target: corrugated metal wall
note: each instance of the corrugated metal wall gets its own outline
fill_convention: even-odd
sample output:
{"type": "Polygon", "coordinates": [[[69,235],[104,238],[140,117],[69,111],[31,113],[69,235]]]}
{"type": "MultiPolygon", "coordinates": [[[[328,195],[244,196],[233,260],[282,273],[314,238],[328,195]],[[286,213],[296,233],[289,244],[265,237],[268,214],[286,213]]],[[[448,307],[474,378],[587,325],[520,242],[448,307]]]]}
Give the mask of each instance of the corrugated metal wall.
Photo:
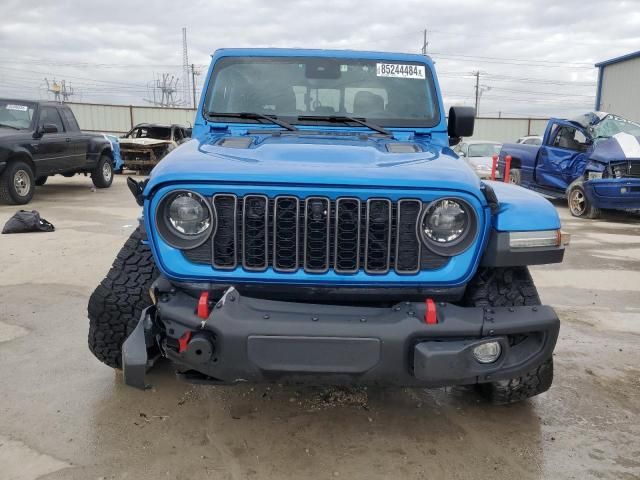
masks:
{"type": "Polygon", "coordinates": [[[640,57],[636,57],[619,63],[604,66],[602,77],[602,82],[600,102],[600,110],[605,112],[614,113],[629,119],[640,122],[640,57]]]}
{"type": "MultiPolygon", "coordinates": [[[[194,120],[195,110],[191,109],[129,106],[123,106],[96,104],[68,103],[76,116],[80,126],[83,130],[119,134],[127,132],[136,124],[145,122],[156,123],[192,125],[194,120]]],[[[476,120],[475,133],[472,138],[505,142],[512,142],[521,136],[543,134],[547,120],[543,119],[513,119],[481,118],[476,120]]]]}

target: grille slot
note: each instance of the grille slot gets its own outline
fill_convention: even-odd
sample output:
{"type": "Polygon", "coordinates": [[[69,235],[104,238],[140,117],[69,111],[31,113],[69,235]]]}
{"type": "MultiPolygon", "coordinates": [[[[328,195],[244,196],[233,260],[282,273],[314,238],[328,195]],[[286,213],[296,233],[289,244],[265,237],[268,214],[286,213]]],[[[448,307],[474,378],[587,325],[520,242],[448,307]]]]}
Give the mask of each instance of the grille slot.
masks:
{"type": "Polygon", "coordinates": [[[249,195],[244,197],[243,201],[242,220],[243,256],[243,267],[248,270],[265,270],[268,265],[268,200],[266,196],[260,195],[249,195]]]}
{"type": "Polygon", "coordinates": [[[392,223],[392,210],[391,201],[387,199],[370,199],[367,201],[366,218],[365,247],[365,260],[364,264],[366,273],[386,273],[389,269],[391,251],[392,223]]]}
{"type": "Polygon", "coordinates": [[[273,232],[273,268],[278,271],[289,272],[298,270],[299,232],[300,208],[299,201],[296,197],[286,196],[280,196],[275,199],[274,206],[273,221],[274,225],[273,232]]]}
{"type": "Polygon", "coordinates": [[[416,221],[419,217],[422,206],[422,204],[419,200],[403,199],[398,202],[397,207],[397,221],[395,255],[395,268],[396,272],[405,274],[416,273],[420,270],[420,265],[421,243],[418,239],[416,232],[416,221]]]}
{"type": "Polygon", "coordinates": [[[391,270],[403,275],[438,269],[447,264],[450,258],[437,255],[423,247],[416,234],[416,226],[423,203],[416,199],[403,199],[393,203],[387,199],[374,198],[366,201],[350,197],[342,197],[334,201],[318,196],[303,199],[285,194],[269,200],[266,196],[254,194],[239,198],[229,193],[216,195],[211,199],[218,221],[216,233],[200,247],[183,251],[183,255],[193,263],[210,265],[219,270],[232,270],[240,266],[251,271],[263,271],[270,267],[279,272],[295,272],[302,268],[308,273],[323,273],[331,269],[340,275],[354,274],[363,269],[370,274],[383,274],[391,270]]]}
{"type": "Polygon", "coordinates": [[[213,267],[221,269],[234,269],[237,265],[237,230],[236,226],[237,196],[229,194],[216,194],[213,198],[213,205],[217,220],[217,226],[212,245],[213,267]]]}
{"type": "Polygon", "coordinates": [[[304,256],[304,270],[313,273],[322,273],[327,271],[329,267],[330,255],[330,243],[329,239],[330,217],[330,202],[328,198],[320,197],[310,197],[305,200],[304,256]]]}

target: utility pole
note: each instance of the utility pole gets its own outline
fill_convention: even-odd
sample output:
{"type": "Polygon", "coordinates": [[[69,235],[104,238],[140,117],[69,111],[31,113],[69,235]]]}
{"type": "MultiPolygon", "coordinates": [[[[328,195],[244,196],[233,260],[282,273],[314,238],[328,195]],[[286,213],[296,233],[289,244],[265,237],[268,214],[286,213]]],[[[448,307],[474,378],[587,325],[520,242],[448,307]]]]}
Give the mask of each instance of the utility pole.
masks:
{"type": "Polygon", "coordinates": [[[196,106],[196,85],[195,76],[200,74],[199,73],[195,71],[195,65],[191,63],[192,86],[193,98],[193,107],[195,110],[196,106]]]}
{"type": "Polygon", "coordinates": [[[187,30],[185,26],[182,29],[183,62],[182,95],[182,101],[185,106],[188,105],[189,89],[189,62],[188,57],[187,34],[187,30]]]}
{"type": "Polygon", "coordinates": [[[427,55],[428,43],[427,37],[428,35],[428,30],[426,29],[424,29],[423,34],[423,45],[421,51],[423,55],[427,55]]]}
{"type": "Polygon", "coordinates": [[[479,70],[475,72],[474,71],[475,78],[476,76],[475,93],[475,106],[476,118],[478,118],[479,107],[480,89],[480,84],[479,86],[480,78],[480,72],[479,70]]]}

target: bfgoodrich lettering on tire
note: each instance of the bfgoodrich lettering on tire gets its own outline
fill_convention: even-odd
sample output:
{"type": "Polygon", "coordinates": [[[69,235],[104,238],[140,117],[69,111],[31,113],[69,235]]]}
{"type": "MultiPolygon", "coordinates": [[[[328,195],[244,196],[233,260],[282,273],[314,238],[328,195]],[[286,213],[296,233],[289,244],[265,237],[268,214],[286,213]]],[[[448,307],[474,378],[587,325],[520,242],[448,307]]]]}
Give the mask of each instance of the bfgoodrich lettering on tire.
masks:
{"type": "Polygon", "coordinates": [[[150,249],[143,243],[144,235],[139,226],[132,234],[118,254],[109,272],[90,297],[88,307],[89,326],[88,345],[93,354],[102,362],[114,368],[121,368],[121,350],[123,342],[139,321],[142,310],[152,303],[148,290],[158,274],[150,249]]]}
{"type": "MultiPolygon", "coordinates": [[[[487,268],[479,270],[474,278],[467,287],[464,300],[465,305],[471,307],[505,307],[541,304],[537,291],[527,267],[514,267],[512,268],[487,268]]],[[[493,404],[500,405],[518,402],[547,391],[551,386],[553,379],[553,358],[548,358],[534,369],[518,377],[478,385],[480,393],[493,404]]]]}
{"type": "Polygon", "coordinates": [[[33,172],[30,166],[25,162],[20,160],[11,162],[0,177],[0,201],[3,203],[20,205],[29,203],[33,197],[35,189],[35,181],[33,172]]]}

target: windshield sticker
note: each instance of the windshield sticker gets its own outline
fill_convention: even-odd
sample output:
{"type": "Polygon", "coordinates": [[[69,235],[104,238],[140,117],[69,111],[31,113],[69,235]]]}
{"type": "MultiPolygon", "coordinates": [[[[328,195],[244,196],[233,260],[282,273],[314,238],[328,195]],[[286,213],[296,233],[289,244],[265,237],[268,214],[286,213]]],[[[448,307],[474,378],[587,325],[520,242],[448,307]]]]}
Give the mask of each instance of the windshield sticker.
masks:
{"type": "Polygon", "coordinates": [[[412,79],[425,79],[425,66],[421,65],[399,64],[376,63],[376,76],[381,77],[405,78],[412,79]]]}
{"type": "Polygon", "coordinates": [[[24,105],[8,104],[7,104],[5,108],[8,110],[21,111],[26,112],[28,109],[28,107],[24,105]]]}

